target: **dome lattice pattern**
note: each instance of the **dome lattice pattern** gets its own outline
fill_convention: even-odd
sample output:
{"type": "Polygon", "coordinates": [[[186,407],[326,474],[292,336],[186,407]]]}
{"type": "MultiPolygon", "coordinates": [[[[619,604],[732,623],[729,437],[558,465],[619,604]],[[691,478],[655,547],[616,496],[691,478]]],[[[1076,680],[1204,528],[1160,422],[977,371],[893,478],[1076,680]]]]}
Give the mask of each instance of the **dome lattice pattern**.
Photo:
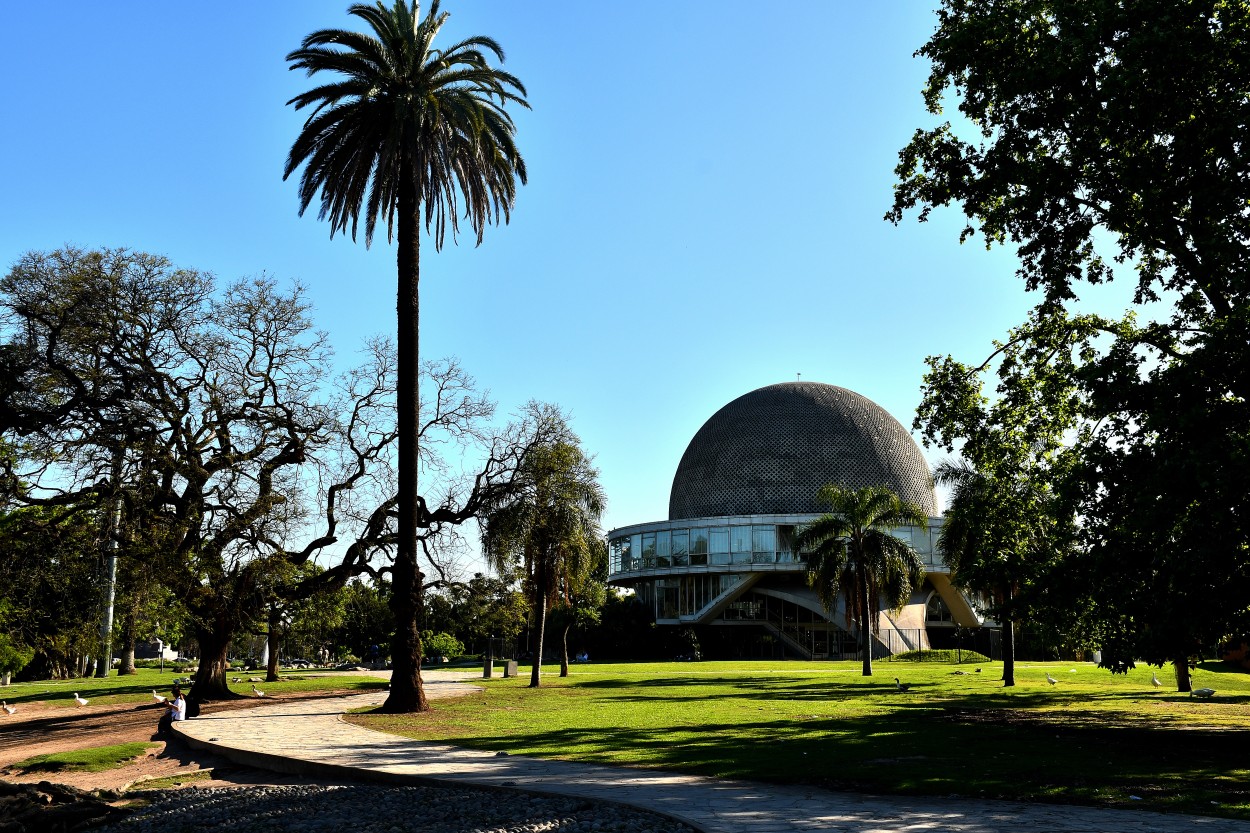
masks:
{"type": "Polygon", "coordinates": [[[885,484],[906,500],[916,504],[931,516],[936,514],[929,469],[915,441],[900,423],[874,402],[852,391],[837,386],[808,382],[774,384],[748,393],[722,407],[697,432],[682,457],[672,484],[669,515],[671,520],[732,515],[818,513],[826,510],[815,499],[820,486],[832,482],[851,488],[885,484]]]}

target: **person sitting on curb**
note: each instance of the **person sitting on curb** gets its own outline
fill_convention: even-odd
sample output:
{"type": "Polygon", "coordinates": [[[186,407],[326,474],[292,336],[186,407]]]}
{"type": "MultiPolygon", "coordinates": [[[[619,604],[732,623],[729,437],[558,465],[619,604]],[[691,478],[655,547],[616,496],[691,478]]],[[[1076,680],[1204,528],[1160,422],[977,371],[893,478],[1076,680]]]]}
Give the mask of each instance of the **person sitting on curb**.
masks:
{"type": "Polygon", "coordinates": [[[158,722],[158,734],[167,735],[171,730],[172,722],[185,720],[187,715],[187,702],[179,686],[175,685],[172,691],[173,695],[167,704],[167,711],[158,722]]]}

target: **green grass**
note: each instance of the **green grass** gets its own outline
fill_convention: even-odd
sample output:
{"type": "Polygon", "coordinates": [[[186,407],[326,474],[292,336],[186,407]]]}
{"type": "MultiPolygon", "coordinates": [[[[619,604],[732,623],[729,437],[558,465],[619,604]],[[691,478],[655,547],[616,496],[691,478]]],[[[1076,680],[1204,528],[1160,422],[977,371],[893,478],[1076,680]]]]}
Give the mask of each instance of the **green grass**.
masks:
{"type": "Polygon", "coordinates": [[[145,754],[148,750],[161,746],[157,743],[129,743],[123,744],[91,748],[31,757],[11,765],[12,769],[21,771],[26,774],[37,772],[98,772],[118,768],[145,754]]]}
{"type": "MultiPolygon", "coordinates": [[[[169,696],[174,679],[187,679],[188,675],[150,669],[140,669],[136,675],[118,676],[114,673],[105,678],[84,678],[26,683],[16,683],[0,688],[0,698],[18,706],[75,707],[74,692],[89,700],[90,705],[156,705],[152,695],[153,688],[163,695],[169,696]]],[[[256,682],[256,686],[270,696],[293,694],[305,695],[333,691],[367,691],[385,688],[387,680],[361,676],[318,676],[315,671],[283,672],[278,683],[256,682]]],[[[230,683],[229,688],[240,695],[252,696],[250,677],[264,679],[264,672],[240,672],[228,673],[227,682],[238,676],[240,683],[230,683]]]]}
{"type": "Polygon", "coordinates": [[[215,774],[213,769],[203,769],[183,774],[148,779],[137,782],[129,787],[127,791],[131,793],[147,791],[161,790],[179,787],[192,782],[212,780],[215,774]]]}
{"type": "Polygon", "coordinates": [[[486,680],[483,696],[436,702],[434,711],[421,715],[355,714],[349,719],[372,728],[469,747],[537,756],[873,792],[951,795],[1079,803],[1250,818],[1250,758],[1246,754],[1250,712],[1250,676],[1210,663],[1195,672],[1194,686],[1216,688],[1216,700],[1202,701],[1150,686],[1150,667],[1117,677],[1085,663],[1018,664],[1016,688],[1001,687],[1001,664],[951,666],[932,663],[878,663],[873,678],[862,678],[855,663],[692,663],[574,666],[568,679],[544,668],[544,688],[527,689],[528,677],[486,680]],[[909,693],[896,691],[895,675],[911,685],[909,693]],[[1049,686],[1047,671],[1060,682],[1049,686]]]}

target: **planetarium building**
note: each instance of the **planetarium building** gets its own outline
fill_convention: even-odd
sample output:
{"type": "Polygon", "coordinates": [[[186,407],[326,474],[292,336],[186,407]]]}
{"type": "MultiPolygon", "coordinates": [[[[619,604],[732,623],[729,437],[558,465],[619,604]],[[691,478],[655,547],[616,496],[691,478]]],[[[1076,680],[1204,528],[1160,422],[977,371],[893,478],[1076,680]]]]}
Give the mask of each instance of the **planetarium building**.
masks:
{"type": "Polygon", "coordinates": [[[926,564],[925,585],[899,613],[880,611],[876,655],[953,645],[958,626],[979,627],[982,623],[968,598],[951,584],[949,571],[934,550],[940,524],[929,469],[915,441],[897,420],[865,396],[840,387],[808,381],[767,386],[738,397],[711,416],[689,443],[672,482],[668,519],[620,528],[609,533],[611,584],[630,589],[652,611],[657,624],[714,627],[718,645],[731,646],[730,656],[839,658],[855,656],[856,635],[841,604],[832,612],[825,609],[805,582],[806,554],[795,547],[796,531],[823,513],[816,494],[828,482],[852,488],[883,484],[930,515],[927,526],[900,528],[893,533],[912,545],[926,564]]]}

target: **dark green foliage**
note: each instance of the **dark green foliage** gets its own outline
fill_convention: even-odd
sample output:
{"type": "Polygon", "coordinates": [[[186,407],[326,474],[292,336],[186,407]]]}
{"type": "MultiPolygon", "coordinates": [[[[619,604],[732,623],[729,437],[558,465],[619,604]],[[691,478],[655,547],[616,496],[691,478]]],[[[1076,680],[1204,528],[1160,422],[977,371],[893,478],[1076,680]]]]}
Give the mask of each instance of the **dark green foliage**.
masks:
{"type": "Polygon", "coordinates": [[[455,583],[428,598],[426,622],[430,628],[441,630],[453,635],[463,643],[468,653],[483,654],[487,649],[487,639],[494,637],[510,644],[525,627],[530,615],[530,603],[515,582],[477,573],[466,583],[455,583]]]}
{"type": "MultiPolygon", "coordinates": [[[[933,62],[925,100],[935,115],[951,100],[979,132],[965,137],[950,123],[918,132],[900,154],[892,220],[917,207],[923,220],[935,206],[958,205],[970,220],[963,236],[1016,245],[1024,285],[1044,295],[1030,321],[1012,335],[1028,378],[1068,380],[1070,392],[1018,384],[1010,361],[1000,368],[999,396],[1035,395],[1036,414],[1052,407],[1072,421],[1070,461],[1046,475],[1080,532],[1051,603],[1103,648],[1103,661],[1117,671],[1131,668],[1135,659],[1176,664],[1180,689],[1188,689],[1188,663],[1224,636],[1250,629],[1250,376],[1250,346],[1245,337],[1250,320],[1250,158],[1244,130],[1250,113],[1250,6],[1241,2],[1154,0],[1131,2],[946,0],[939,14],[939,27],[919,53],[933,62]],[[1086,285],[1126,278],[1116,264],[1133,269],[1133,309],[1117,318],[1075,314],[1086,285]]],[[[967,391],[945,381],[986,370],[934,364],[927,398],[944,403],[921,421],[941,423],[951,440],[972,437],[959,422],[967,391]]],[[[1020,436],[1023,453],[1035,455],[1028,436],[1020,436]]]]}
{"type": "Polygon", "coordinates": [[[4,667],[9,671],[18,672],[18,679],[62,679],[76,674],[78,657],[95,652],[100,596],[97,582],[99,565],[98,528],[93,523],[93,513],[28,508],[9,512],[0,518],[0,607],[0,630],[12,650],[9,657],[13,664],[24,657],[23,668],[4,667]]]}
{"type": "Polygon", "coordinates": [[[358,658],[365,659],[370,658],[375,645],[385,654],[394,630],[393,618],[387,605],[388,583],[382,582],[379,586],[354,579],[344,589],[344,615],[336,634],[336,647],[347,651],[358,658]]]}
{"type": "Polygon", "coordinates": [[[965,649],[958,651],[954,649],[942,649],[938,650],[922,650],[910,651],[894,654],[890,658],[890,662],[902,662],[987,663],[991,661],[988,657],[973,650],[965,649]]]}

